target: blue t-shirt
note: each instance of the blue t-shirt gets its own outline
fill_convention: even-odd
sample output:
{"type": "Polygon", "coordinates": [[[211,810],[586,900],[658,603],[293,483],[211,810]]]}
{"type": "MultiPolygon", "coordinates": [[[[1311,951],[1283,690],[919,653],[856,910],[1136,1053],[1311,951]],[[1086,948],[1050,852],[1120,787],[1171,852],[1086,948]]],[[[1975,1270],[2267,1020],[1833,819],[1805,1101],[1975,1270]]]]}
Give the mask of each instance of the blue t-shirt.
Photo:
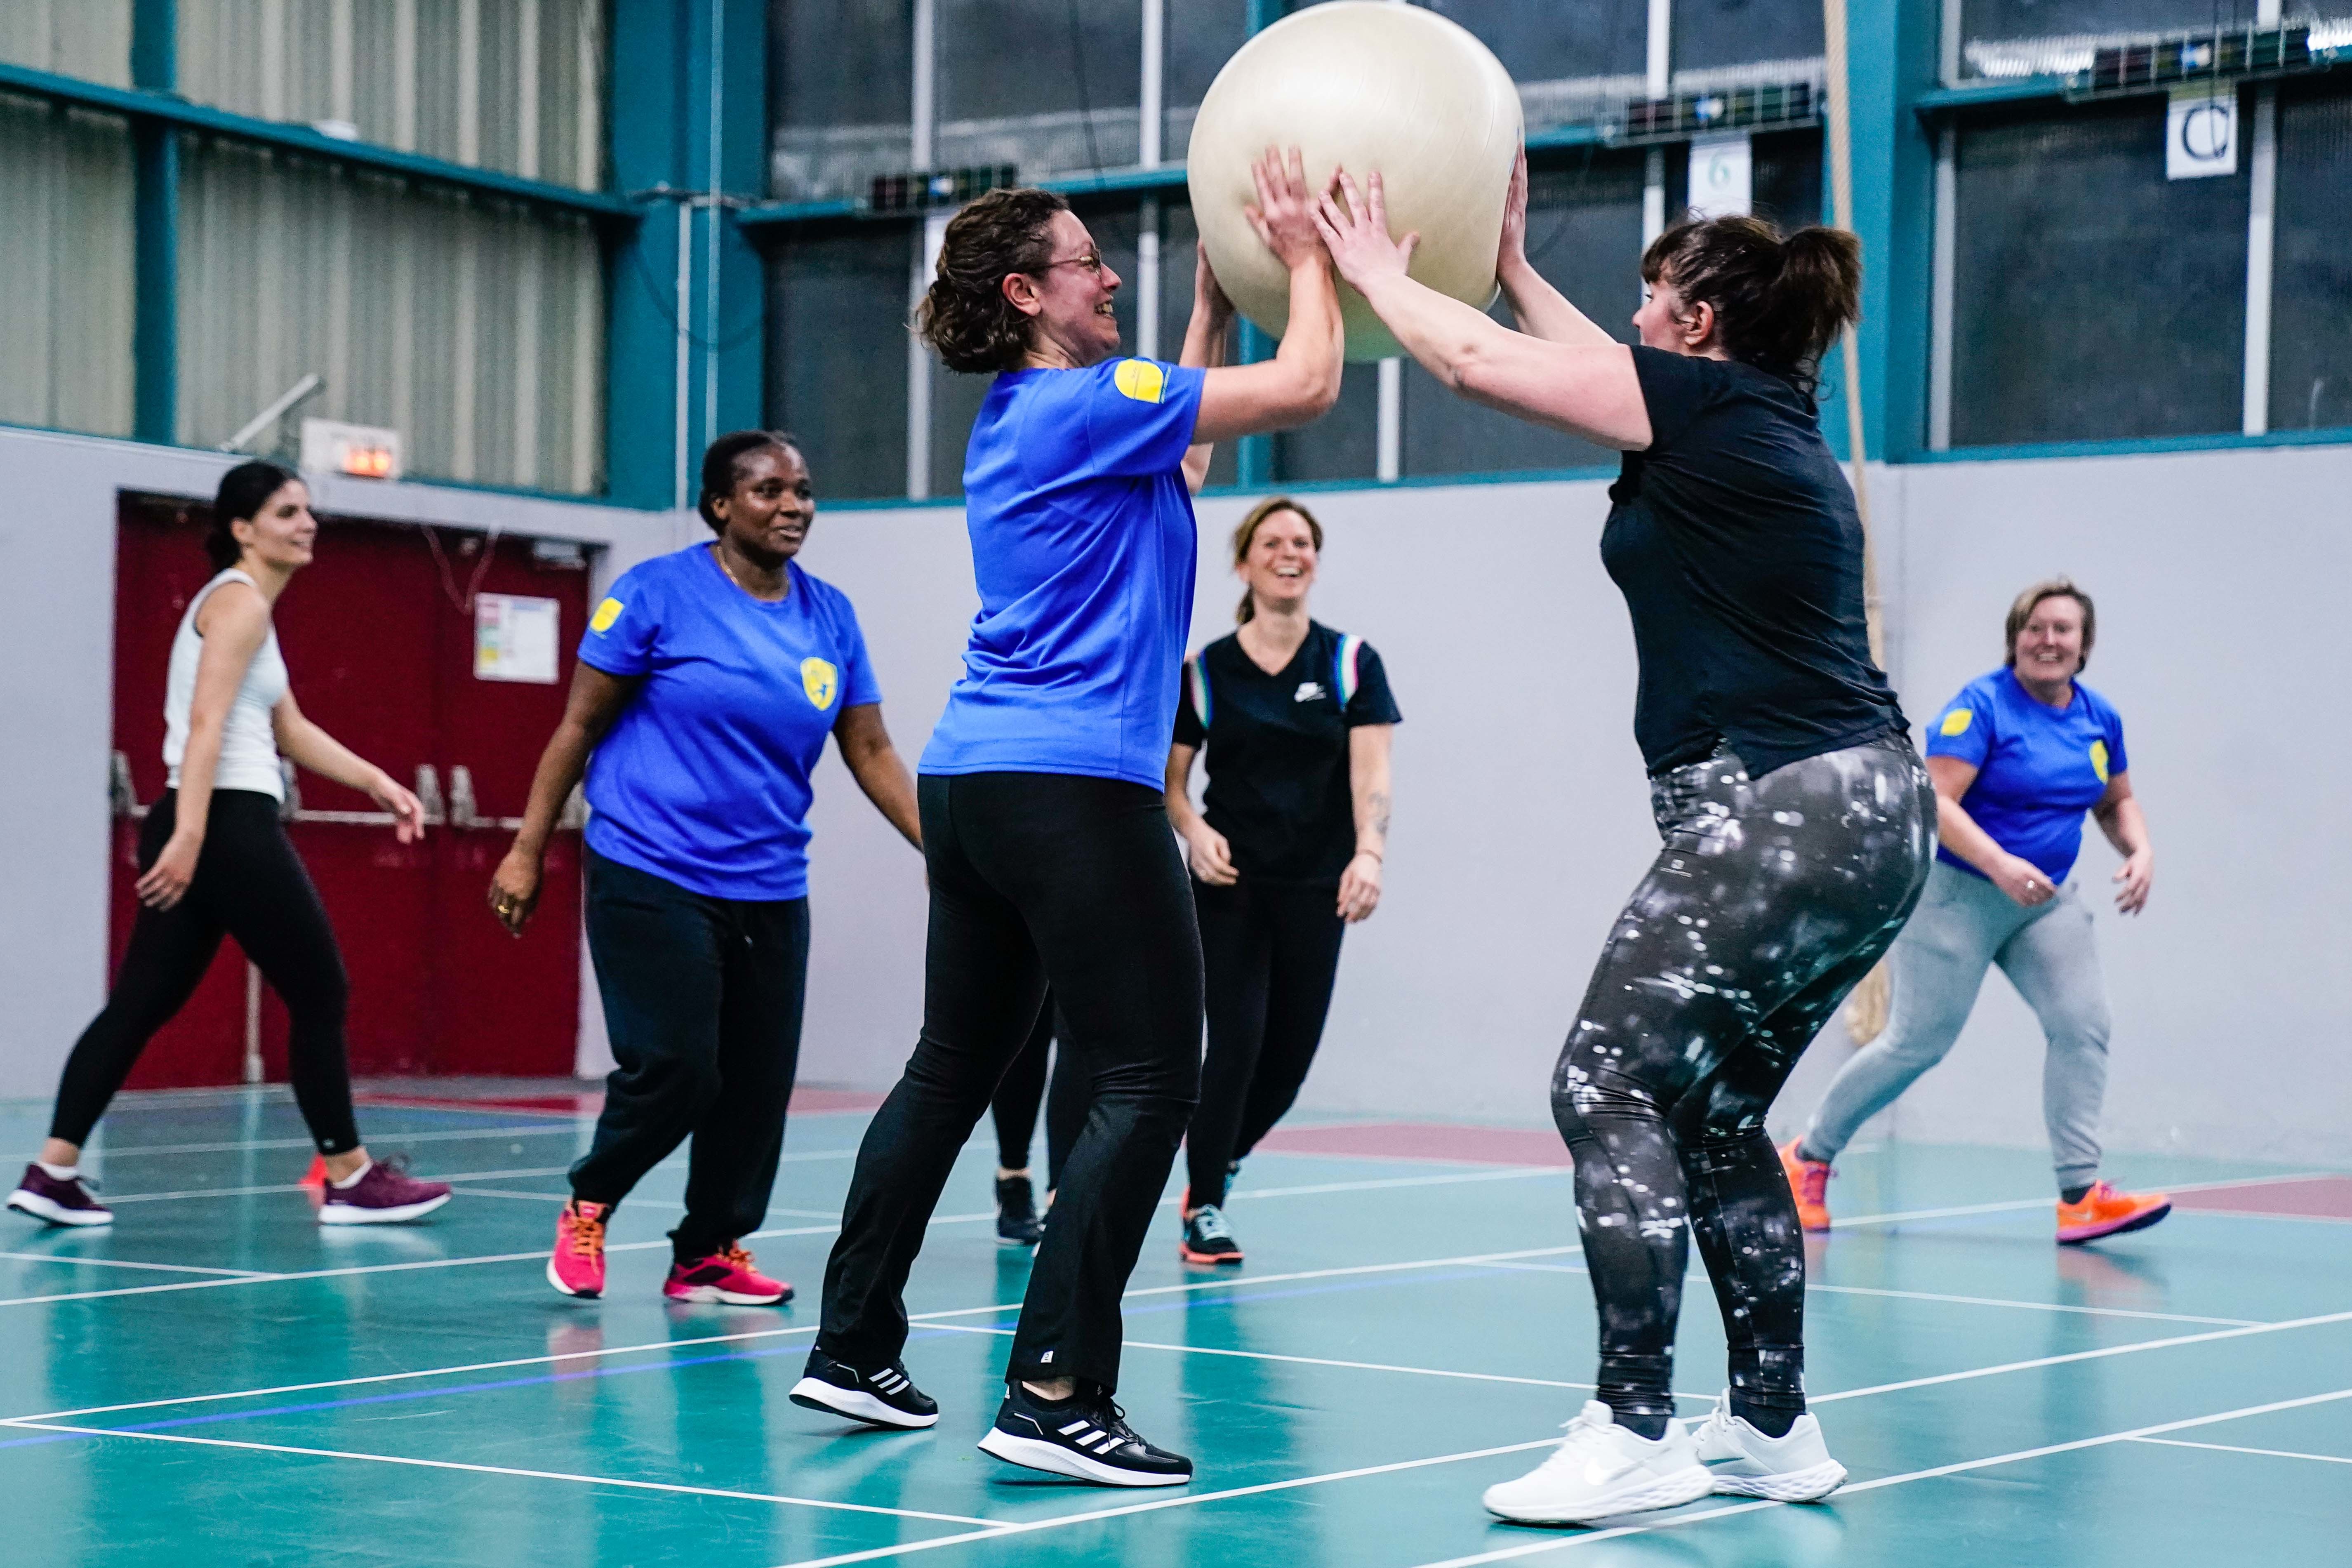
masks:
{"type": "Polygon", "coordinates": [[[788,562],[789,593],[772,605],[755,599],[728,577],[706,543],[635,565],[615,583],[592,616],[578,657],[604,672],[645,682],[594,751],[587,773],[588,845],[598,853],[709,897],[745,901],[782,900],[805,896],[810,774],[841,711],[881,700],[848,597],[788,562]]]}
{"type": "Polygon", "coordinates": [[[963,480],[980,602],[960,679],[919,763],[928,775],[1019,770],[1097,776],[1162,787],[1192,611],[1197,529],[1181,465],[1192,438],[1205,372],[1139,359],[1117,359],[1083,370],[1017,370],[998,374],[971,428],[963,480]]]}
{"type": "MultiPolygon", "coordinates": [[[[2081,851],[2084,815],[2104,797],[2110,778],[2128,769],[2121,720],[2105,698],[2077,680],[2073,700],[2063,710],[2048,707],[2031,695],[2007,668],[1972,680],[1931,723],[1926,753],[1961,759],[1979,769],[1960,805],[2003,849],[2035,865],[2056,884],[2063,883],[2081,851]]],[[[1973,875],[1983,875],[1940,846],[1938,858],[1973,875]]]]}

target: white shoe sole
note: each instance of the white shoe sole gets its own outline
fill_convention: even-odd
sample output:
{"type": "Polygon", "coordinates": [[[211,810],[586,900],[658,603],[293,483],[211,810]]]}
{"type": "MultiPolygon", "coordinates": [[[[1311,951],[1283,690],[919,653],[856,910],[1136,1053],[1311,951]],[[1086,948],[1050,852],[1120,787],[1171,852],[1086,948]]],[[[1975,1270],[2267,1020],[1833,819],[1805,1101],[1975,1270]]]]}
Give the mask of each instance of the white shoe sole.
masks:
{"type": "Polygon", "coordinates": [[[343,1226],[403,1223],[427,1215],[446,1204],[454,1194],[446,1194],[421,1203],[378,1209],[332,1202],[324,1203],[319,1212],[318,1221],[320,1225],[343,1226]]]}
{"type": "Polygon", "coordinates": [[[1696,1462],[1689,1468],[1626,1483],[1586,1500],[1555,1506],[1499,1504],[1488,1499],[1483,1502],[1487,1510],[1512,1522],[1534,1524],[1586,1524],[1627,1514],[1681,1506],[1703,1499],[1717,1489],[1717,1479],[1696,1462]]]}
{"type": "Polygon", "coordinates": [[[781,1293],[759,1295],[730,1291],[712,1286],[697,1286],[677,1293],[665,1289],[665,1298],[669,1300],[691,1304],[773,1305],[787,1301],[793,1293],[788,1289],[781,1293]]]}
{"type": "Polygon", "coordinates": [[[1801,1470],[1769,1476],[1738,1476],[1716,1472],[1712,1487],[1716,1494],[1766,1500],[1781,1502],[1806,1502],[1825,1497],[1842,1486],[1847,1475],[1845,1468],[1832,1459],[1801,1470]]]}
{"type": "Polygon", "coordinates": [[[1131,1487],[1185,1486],[1194,1478],[1189,1473],[1180,1475],[1141,1472],[1116,1468],[1045,1441],[1024,1437],[992,1427],[977,1445],[984,1452],[1014,1465],[1105,1485],[1131,1487]]]}
{"type": "Polygon", "coordinates": [[[40,1194],[21,1189],[13,1193],[6,1201],[6,1205],[54,1226],[81,1227],[110,1225],[115,1217],[111,1212],[68,1209],[40,1194]]]}
{"type": "Polygon", "coordinates": [[[566,1284],[557,1271],[554,1259],[551,1257],[546,1267],[545,1275],[551,1286],[560,1293],[574,1299],[595,1300],[600,1298],[601,1290],[595,1290],[578,1289],[566,1284]]]}
{"type": "Polygon", "coordinates": [[[787,1394],[793,1403],[880,1426],[904,1430],[924,1429],[937,1425],[937,1413],[926,1416],[901,1411],[859,1390],[845,1390],[819,1379],[804,1376],[787,1394]]]}

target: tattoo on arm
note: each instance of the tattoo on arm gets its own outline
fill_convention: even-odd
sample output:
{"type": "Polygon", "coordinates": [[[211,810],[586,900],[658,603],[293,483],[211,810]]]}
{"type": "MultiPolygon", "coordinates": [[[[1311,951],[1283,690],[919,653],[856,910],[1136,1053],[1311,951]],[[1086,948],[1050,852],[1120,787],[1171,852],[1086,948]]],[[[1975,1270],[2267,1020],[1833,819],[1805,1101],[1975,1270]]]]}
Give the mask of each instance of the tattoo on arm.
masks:
{"type": "Polygon", "coordinates": [[[1372,829],[1384,839],[1388,834],[1391,816],[1391,801],[1388,793],[1375,790],[1368,795],[1367,802],[1372,829]]]}

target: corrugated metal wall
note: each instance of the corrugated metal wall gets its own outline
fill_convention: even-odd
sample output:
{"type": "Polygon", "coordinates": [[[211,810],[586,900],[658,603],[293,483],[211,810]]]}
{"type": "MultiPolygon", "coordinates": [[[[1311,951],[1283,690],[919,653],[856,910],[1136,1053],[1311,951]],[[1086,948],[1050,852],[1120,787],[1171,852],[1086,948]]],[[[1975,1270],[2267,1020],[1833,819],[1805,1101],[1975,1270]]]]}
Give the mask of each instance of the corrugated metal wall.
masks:
{"type": "Polygon", "coordinates": [[[301,413],[397,427],[406,436],[408,469],[415,476],[584,492],[602,485],[604,322],[601,250],[587,222],[429,190],[257,150],[189,139],[184,143],[181,216],[179,439],[190,445],[217,444],[306,374],[320,373],[328,384],[301,413]]]}
{"type": "Polygon", "coordinates": [[[350,122],[363,140],[460,163],[594,190],[604,184],[604,102],[607,75],[604,0],[178,0],[179,90],[193,100],[276,121],[350,122]]]}
{"type": "MultiPolygon", "coordinates": [[[[0,421],[118,436],[130,434],[132,420],[133,164],[130,132],[120,120],[0,94],[0,421]]],[[[2,16],[31,0],[4,0],[2,16]]]]}
{"type": "Polygon", "coordinates": [[[129,61],[132,0],[0,0],[0,60],[120,87],[130,86],[129,61]]]}

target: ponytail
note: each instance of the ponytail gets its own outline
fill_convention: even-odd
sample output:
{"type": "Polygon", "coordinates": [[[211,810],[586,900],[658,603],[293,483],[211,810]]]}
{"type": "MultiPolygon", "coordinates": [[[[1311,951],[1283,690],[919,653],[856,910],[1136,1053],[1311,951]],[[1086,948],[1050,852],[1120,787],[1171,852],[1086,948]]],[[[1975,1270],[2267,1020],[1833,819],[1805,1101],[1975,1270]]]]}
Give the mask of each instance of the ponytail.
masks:
{"type": "Polygon", "coordinates": [[[226,472],[219,483],[204,543],[207,557],[215,574],[236,566],[244,550],[230,527],[236,521],[254,521],[278,489],[299,478],[294,471],[272,462],[257,460],[239,464],[226,472]]]}
{"type": "MultiPolygon", "coordinates": [[[[1232,536],[1233,559],[1236,571],[1245,565],[1255,532],[1267,517],[1286,510],[1305,521],[1318,556],[1325,542],[1321,523],[1302,505],[1287,496],[1276,496],[1260,502],[1247,513],[1232,536]]],[[[1235,613],[1236,625],[1247,625],[1255,616],[1254,593],[1245,588],[1235,613]]]]}
{"type": "Polygon", "coordinates": [[[1664,231],[1643,254],[1641,273],[1647,285],[1671,285],[1686,305],[1705,301],[1716,311],[1718,337],[1729,357],[1785,379],[1809,396],[1817,389],[1819,359],[1846,328],[1860,319],[1862,268],[1860,241],[1847,230],[1812,225],[1785,237],[1769,221],[1745,215],[1706,219],[1686,219],[1664,231]]]}

